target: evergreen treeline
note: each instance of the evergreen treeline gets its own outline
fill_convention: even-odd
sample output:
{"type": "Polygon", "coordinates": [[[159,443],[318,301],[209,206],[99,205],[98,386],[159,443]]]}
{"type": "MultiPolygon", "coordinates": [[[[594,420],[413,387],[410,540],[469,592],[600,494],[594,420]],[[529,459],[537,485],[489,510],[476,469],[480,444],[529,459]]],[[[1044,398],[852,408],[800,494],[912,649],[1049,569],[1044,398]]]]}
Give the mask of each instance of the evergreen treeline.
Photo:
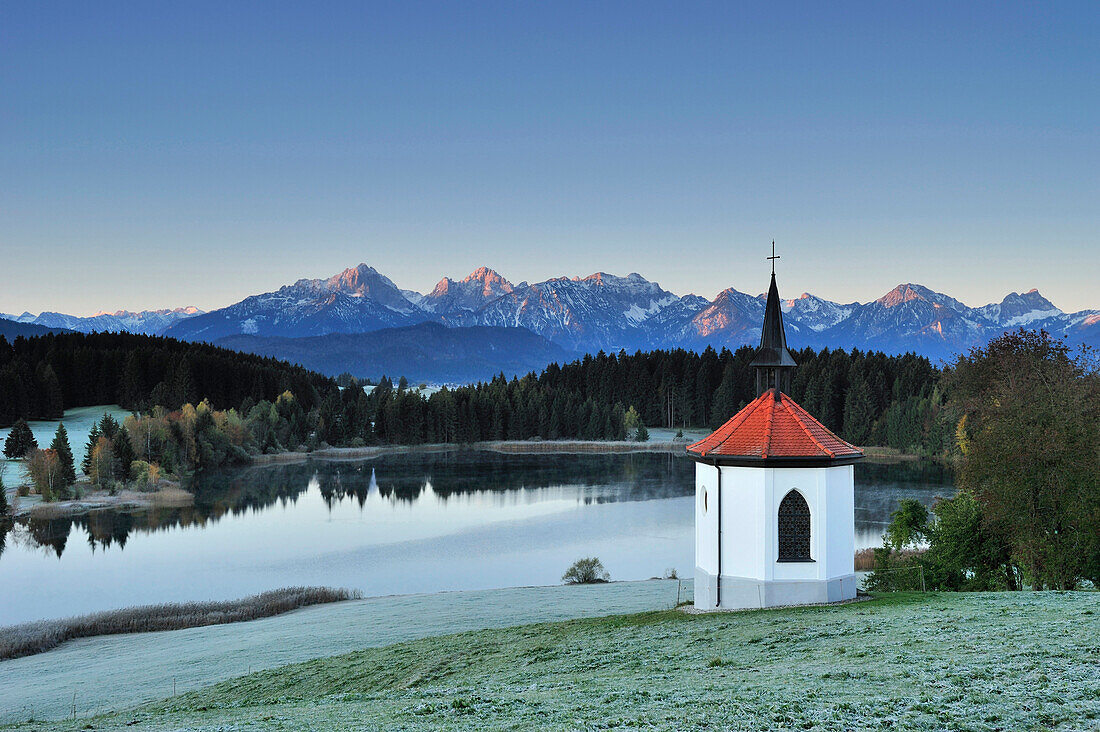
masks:
{"type": "Polygon", "coordinates": [[[335,382],[316,373],[277,360],[174,339],[124,333],[64,333],[28,338],[18,337],[11,343],[0,336],[0,426],[9,426],[19,419],[59,419],[64,409],[116,403],[128,409],[145,410],[157,405],[175,409],[186,403],[196,404],[204,399],[221,408],[240,406],[245,400],[274,402],[280,394],[291,390],[306,411],[316,406],[326,392],[335,391],[335,382]]]}
{"type": "MultiPolygon", "coordinates": [[[[681,350],[592,355],[564,366],[551,365],[541,374],[506,380],[502,375],[487,383],[439,391],[428,397],[385,379],[368,395],[354,388],[327,395],[320,406],[319,437],[329,444],[456,442],[532,439],[625,439],[628,409],[635,407],[644,425],[670,427],[716,427],[755,397],[751,346],[736,351],[707,349],[702,354],[681,350]]],[[[938,449],[943,437],[939,411],[938,371],[926,358],[914,355],[890,356],[875,352],[805,349],[794,355],[799,364],[792,382],[791,396],[831,429],[856,444],[886,445],[906,450],[938,449]]]]}
{"type": "MultiPolygon", "coordinates": [[[[73,334],[18,338],[10,345],[0,337],[0,426],[24,418],[59,418],[64,408],[115,403],[148,414],[156,406],[172,409],[206,400],[215,409],[236,409],[242,419],[250,418],[255,404],[274,405],[282,394],[291,392],[297,410],[290,444],[267,433],[255,435],[258,450],[291,449],[309,439],[333,445],[441,443],[531,439],[625,439],[648,427],[716,427],[755,397],[751,347],[694,352],[682,350],[590,355],[566,365],[552,364],[541,373],[439,391],[428,396],[384,378],[369,394],[359,388],[337,389],[334,380],[273,359],[164,338],[127,334],[73,334]]],[[[794,354],[799,365],[792,378],[791,396],[834,431],[855,444],[884,445],[911,451],[938,450],[944,439],[937,384],[941,373],[925,358],[913,354],[890,356],[876,352],[804,349],[794,354]]]]}

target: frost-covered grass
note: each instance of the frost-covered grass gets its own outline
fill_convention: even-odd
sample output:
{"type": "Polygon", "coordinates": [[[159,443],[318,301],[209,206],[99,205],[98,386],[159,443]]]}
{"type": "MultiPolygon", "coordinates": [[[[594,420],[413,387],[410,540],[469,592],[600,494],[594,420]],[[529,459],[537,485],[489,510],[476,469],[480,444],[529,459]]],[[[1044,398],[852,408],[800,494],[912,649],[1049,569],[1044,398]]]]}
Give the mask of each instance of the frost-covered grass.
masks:
{"type": "Polygon", "coordinates": [[[306,606],[355,599],[357,595],[347,590],[318,587],[292,587],[265,592],[238,600],[164,604],[126,608],[69,618],[40,621],[0,627],[0,661],[45,652],[69,640],[105,635],[172,630],[252,620],[276,615],[306,606]]]}
{"type": "Polygon", "coordinates": [[[601,729],[627,727],[666,729],[902,729],[935,730],[1095,729],[1100,711],[1100,593],[903,594],[842,606],[703,615],[666,611],[481,631],[419,640],[259,672],[124,713],[54,725],[26,724],[25,728],[164,729],[601,729]]]}

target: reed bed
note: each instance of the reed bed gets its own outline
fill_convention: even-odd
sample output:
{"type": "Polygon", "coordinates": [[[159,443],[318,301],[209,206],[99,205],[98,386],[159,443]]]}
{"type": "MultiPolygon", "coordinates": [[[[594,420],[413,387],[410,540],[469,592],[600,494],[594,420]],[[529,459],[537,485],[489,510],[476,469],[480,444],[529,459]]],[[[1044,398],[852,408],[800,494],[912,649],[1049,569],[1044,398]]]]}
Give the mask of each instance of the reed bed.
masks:
{"type": "Polygon", "coordinates": [[[865,548],[856,551],[854,557],[854,567],[855,571],[869,571],[873,569],[874,565],[874,550],[871,548],[865,548]]]}
{"type": "Polygon", "coordinates": [[[318,587],[291,587],[265,592],[236,600],[162,604],[127,608],[62,619],[38,621],[0,628],[0,661],[41,653],[74,639],[104,635],[173,630],[252,620],[277,615],[308,606],[360,598],[358,591],[318,587]]]}
{"type": "MultiPolygon", "coordinates": [[[[874,548],[864,548],[855,552],[854,559],[854,567],[855,571],[870,571],[874,569],[874,548]]],[[[894,550],[890,555],[892,560],[907,560],[921,555],[927,550],[923,548],[916,549],[906,549],[899,552],[894,550]]]]}

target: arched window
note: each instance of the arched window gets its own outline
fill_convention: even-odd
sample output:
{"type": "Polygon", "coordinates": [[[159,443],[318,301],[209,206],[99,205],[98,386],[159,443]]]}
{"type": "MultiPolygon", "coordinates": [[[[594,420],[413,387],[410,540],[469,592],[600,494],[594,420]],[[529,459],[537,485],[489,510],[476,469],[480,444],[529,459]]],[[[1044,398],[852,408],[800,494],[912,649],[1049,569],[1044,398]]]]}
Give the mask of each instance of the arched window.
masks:
{"type": "Polygon", "coordinates": [[[811,519],[809,506],[803,496],[796,490],[790,490],[783,499],[778,510],[778,562],[812,562],[810,551],[810,539],[811,519]]]}

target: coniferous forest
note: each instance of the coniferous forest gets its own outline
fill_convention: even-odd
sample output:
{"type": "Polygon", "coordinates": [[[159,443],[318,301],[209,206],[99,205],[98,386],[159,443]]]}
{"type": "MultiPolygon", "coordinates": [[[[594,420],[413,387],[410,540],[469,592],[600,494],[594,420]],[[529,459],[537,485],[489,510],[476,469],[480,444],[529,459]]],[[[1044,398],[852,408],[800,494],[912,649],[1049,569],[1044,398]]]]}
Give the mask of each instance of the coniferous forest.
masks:
{"type": "Polygon", "coordinates": [[[0,336],[0,426],[12,425],[17,419],[59,419],[66,408],[111,404],[138,411],[157,405],[175,409],[186,403],[196,404],[204,398],[220,406],[238,406],[247,398],[273,401],[283,392],[292,391],[306,410],[316,407],[324,393],[335,390],[335,383],[326,377],[280,361],[201,344],[167,338],[123,333],[64,333],[29,338],[17,337],[11,344],[0,336]]]}
{"type": "MultiPolygon", "coordinates": [[[[731,352],[670,350],[595,355],[564,365],[552,364],[540,374],[443,389],[429,395],[383,378],[374,389],[338,388],[334,380],[283,362],[206,345],[156,337],[125,334],[62,334],[0,342],[0,424],[9,425],[19,418],[59,418],[65,408],[116,403],[140,413],[157,406],[173,410],[205,400],[215,409],[234,409],[247,416],[258,403],[275,403],[280,395],[290,391],[303,412],[305,423],[296,433],[310,434],[307,446],[468,442],[487,440],[564,439],[631,439],[637,433],[633,421],[648,427],[687,428],[716,427],[754,398],[753,348],[746,346],[731,352]]],[[[799,365],[793,376],[790,395],[834,431],[855,444],[889,446],[908,451],[936,451],[943,442],[938,384],[941,373],[926,358],[914,355],[890,356],[875,352],[804,349],[794,354],[799,365]]],[[[269,444],[262,449],[293,449],[301,445],[269,444]]]]}
{"type": "MultiPolygon", "coordinates": [[[[386,378],[369,396],[353,389],[326,397],[321,406],[325,441],[335,445],[360,440],[364,443],[474,442],[483,440],[554,439],[628,439],[629,410],[635,409],[643,425],[674,428],[718,426],[755,397],[751,346],[736,351],[707,349],[702,354],[681,350],[593,355],[563,366],[551,365],[540,374],[509,380],[499,377],[487,383],[440,391],[428,397],[392,385],[386,378]]],[[[931,450],[941,444],[943,428],[936,417],[942,400],[936,387],[941,373],[925,358],[913,355],[895,356],[873,353],[804,349],[794,355],[799,364],[792,381],[792,397],[822,420],[824,424],[856,444],[886,445],[906,450],[931,450]]]]}

